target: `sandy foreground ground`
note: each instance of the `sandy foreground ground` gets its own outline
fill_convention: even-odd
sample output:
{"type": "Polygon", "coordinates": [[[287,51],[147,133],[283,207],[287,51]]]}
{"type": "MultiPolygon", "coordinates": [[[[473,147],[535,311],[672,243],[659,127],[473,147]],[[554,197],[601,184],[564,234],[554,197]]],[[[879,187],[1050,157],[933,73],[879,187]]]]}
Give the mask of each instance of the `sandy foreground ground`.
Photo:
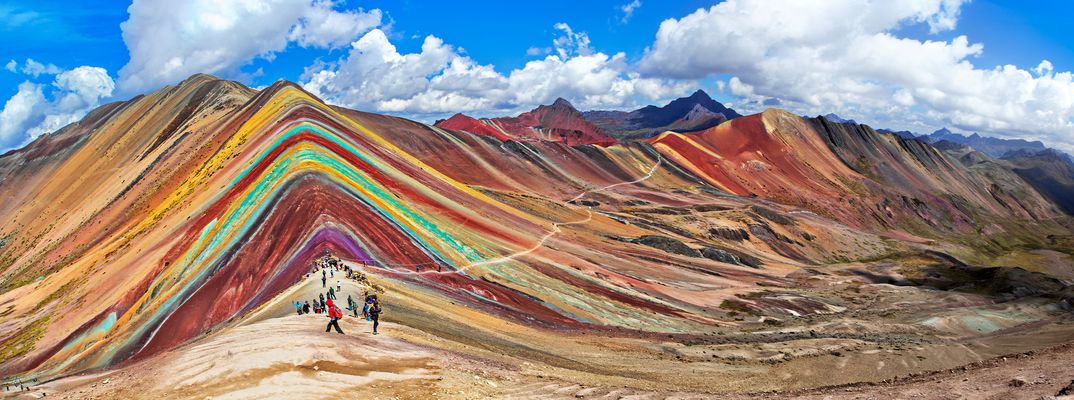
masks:
{"type": "MultiPolygon", "coordinates": [[[[115,399],[467,399],[493,398],[632,399],[752,398],[859,399],[1037,399],[1074,392],[1074,387],[1066,388],[1074,382],[1074,345],[1063,345],[1013,356],[994,358],[951,369],[878,383],[859,383],[839,386],[765,393],[715,395],[692,389],[681,392],[662,386],[626,384],[584,372],[549,367],[473,348],[398,323],[382,322],[380,335],[372,336],[370,323],[350,315],[341,322],[345,335],[323,332],[328,319],[322,315],[294,315],[291,299],[313,299],[322,288],[320,280],[312,278],[281,295],[278,301],[253,313],[229,327],[171,351],[102,372],[77,375],[37,385],[27,392],[3,392],[3,398],[115,399]]],[[[725,392],[722,388],[736,386],[722,375],[712,374],[712,392],[725,392]]],[[[365,289],[346,281],[341,303],[346,304],[346,293],[358,298],[365,289]]],[[[682,362],[681,372],[688,373],[690,364],[682,362]]],[[[810,363],[808,368],[824,368],[822,363],[810,363]]]]}

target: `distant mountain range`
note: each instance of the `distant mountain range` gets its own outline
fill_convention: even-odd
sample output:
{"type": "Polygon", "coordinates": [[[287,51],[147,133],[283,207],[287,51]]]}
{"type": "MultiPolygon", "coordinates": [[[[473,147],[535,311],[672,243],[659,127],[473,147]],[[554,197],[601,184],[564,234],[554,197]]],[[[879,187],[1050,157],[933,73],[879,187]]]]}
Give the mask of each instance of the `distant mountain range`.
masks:
{"type": "Polygon", "coordinates": [[[651,137],[666,131],[687,132],[703,130],[742,115],[714,100],[704,90],[698,90],[689,96],[674,100],[662,107],[651,105],[631,111],[589,111],[582,113],[586,119],[618,139],[637,139],[651,137]]]}
{"type": "Polygon", "coordinates": [[[1021,139],[1004,139],[992,137],[987,137],[974,133],[968,136],[952,132],[946,128],[942,128],[930,134],[916,137],[929,143],[934,143],[943,140],[968,146],[984,153],[994,158],[998,158],[1002,157],[1009,152],[1022,150],[1039,151],[1048,149],[1041,141],[1028,141],[1021,139]]]}
{"type": "MultiPolygon", "coordinates": [[[[1059,157],[1070,163],[1074,163],[1074,159],[1070,154],[1046,147],[1041,141],[1029,141],[1022,139],[1007,139],[983,136],[977,133],[966,135],[953,132],[945,127],[928,134],[918,134],[907,130],[897,131],[882,128],[876,130],[877,132],[896,135],[905,139],[918,139],[923,141],[943,150],[947,150],[962,146],[970,147],[996,159],[1005,158],[1008,153],[1026,151],[1031,154],[1047,151],[1052,151],[1059,157]]],[[[857,124],[854,120],[844,119],[832,112],[822,117],[831,122],[857,124]]]]}
{"type": "Polygon", "coordinates": [[[459,113],[445,120],[436,121],[434,125],[441,128],[463,131],[504,140],[528,141],[537,140],[557,141],[573,145],[582,144],[596,144],[607,145],[622,140],[644,139],[666,131],[687,132],[704,130],[742,115],[714,100],[702,90],[698,90],[690,96],[676,99],[661,107],[651,105],[631,111],[592,111],[580,112],[565,99],[559,98],[551,105],[543,105],[516,117],[501,117],[476,119],[459,113]]]}

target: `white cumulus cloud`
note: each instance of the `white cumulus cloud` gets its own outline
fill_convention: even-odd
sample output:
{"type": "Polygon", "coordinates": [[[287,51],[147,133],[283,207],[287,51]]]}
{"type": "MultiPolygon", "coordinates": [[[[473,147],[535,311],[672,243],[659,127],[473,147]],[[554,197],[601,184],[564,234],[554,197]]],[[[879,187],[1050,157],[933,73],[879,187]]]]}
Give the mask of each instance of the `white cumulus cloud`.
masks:
{"type": "MultiPolygon", "coordinates": [[[[42,75],[54,75],[62,72],[62,69],[55,65],[51,64],[44,64],[31,59],[27,59],[21,71],[25,74],[35,77],[42,75]]],[[[14,67],[13,61],[7,65],[14,67]]]]}
{"type": "Polygon", "coordinates": [[[17,93],[5,102],[4,108],[0,112],[0,148],[6,149],[25,143],[29,137],[26,132],[27,121],[41,113],[40,105],[46,104],[40,85],[29,82],[24,82],[19,85],[17,93]]]}
{"type": "Polygon", "coordinates": [[[564,23],[554,27],[563,33],[554,40],[554,53],[504,74],[497,71],[492,65],[480,64],[464,54],[457,48],[432,35],[425,38],[419,53],[401,54],[380,29],[374,29],[352,44],[350,52],[337,62],[312,64],[303,75],[301,83],[306,89],[331,103],[367,110],[398,113],[415,116],[474,111],[481,113],[516,111],[548,103],[560,96],[569,99],[580,108],[616,107],[633,104],[634,98],[660,99],[686,92],[692,87],[692,82],[671,82],[659,79],[641,77],[628,66],[624,53],[609,55],[591,50],[588,36],[583,32],[576,32],[564,23]]]}
{"type": "Polygon", "coordinates": [[[381,12],[377,10],[365,11],[360,10],[338,11],[336,2],[328,0],[135,0],[128,9],[130,18],[121,24],[122,36],[130,54],[130,60],[119,72],[119,87],[124,94],[154,89],[162,85],[177,82],[195,73],[212,73],[243,78],[240,68],[258,57],[271,58],[292,43],[305,47],[330,48],[342,46],[381,23],[381,12]]]}
{"type": "Polygon", "coordinates": [[[962,0],[898,0],[871,2],[847,0],[782,2],[777,6],[762,0],[730,0],[677,19],[669,19],[661,23],[654,42],[646,51],[639,65],[645,76],[699,79],[720,74],[731,75],[725,87],[743,100],[739,105],[752,112],[773,104],[807,115],[831,112],[883,127],[925,130],[946,125],[993,135],[1041,139],[1068,150],[1074,148],[1074,87],[1070,72],[1056,72],[1048,60],[1029,70],[1010,65],[988,69],[975,67],[973,60],[985,51],[985,46],[961,35],[949,40],[922,40],[898,36],[901,28],[924,23],[932,33],[956,29],[962,0]]]}
{"type": "Polygon", "coordinates": [[[103,68],[88,66],[81,66],[68,71],[58,72],[51,87],[27,81],[19,85],[18,92],[6,101],[0,115],[0,148],[9,148],[23,145],[44,133],[50,133],[80,119],[112,94],[115,84],[103,68]]]}

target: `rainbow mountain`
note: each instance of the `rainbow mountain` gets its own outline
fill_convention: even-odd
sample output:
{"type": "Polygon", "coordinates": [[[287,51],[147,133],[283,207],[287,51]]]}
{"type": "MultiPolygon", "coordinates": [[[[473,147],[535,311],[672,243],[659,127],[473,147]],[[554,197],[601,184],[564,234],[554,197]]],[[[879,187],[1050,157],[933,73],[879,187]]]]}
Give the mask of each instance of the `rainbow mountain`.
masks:
{"type": "MultiPolygon", "coordinates": [[[[892,265],[958,269],[964,275],[931,277],[974,288],[975,296],[1026,299],[1043,305],[1066,301],[1071,270],[1070,217],[1011,170],[997,163],[968,167],[926,143],[878,133],[866,126],[803,118],[774,108],[689,134],[668,132],[643,140],[575,146],[548,140],[514,141],[332,106],[286,81],[258,91],[206,75],[195,75],[175,86],[96,109],[84,119],[0,157],[0,272],[0,368],[6,376],[48,379],[133,365],[198,342],[282,301],[323,253],[334,254],[363,269],[393,298],[397,323],[459,343],[568,369],[621,377],[615,360],[594,361],[548,348],[548,343],[585,332],[617,341],[701,340],[719,327],[749,330],[773,324],[825,332],[816,326],[866,309],[854,299],[806,285],[826,278],[859,288],[897,278],[914,287],[928,280],[909,270],[891,271],[892,265]],[[1014,277],[963,272],[964,268],[1007,267],[1024,272],[1014,277]],[[1051,263],[1042,266],[1038,250],[1046,251],[1051,263]]],[[[683,370],[664,359],[645,375],[654,382],[683,370]]],[[[723,364],[706,356],[696,368],[716,374],[723,364]]],[[[702,391],[704,371],[682,387],[702,391]]],[[[1034,323],[1060,318],[1041,310],[1034,323]]],[[[936,366],[952,366],[964,360],[952,356],[936,366]]],[[[956,335],[966,327],[932,327],[956,335]]],[[[931,291],[914,301],[935,303],[931,291]]]]}

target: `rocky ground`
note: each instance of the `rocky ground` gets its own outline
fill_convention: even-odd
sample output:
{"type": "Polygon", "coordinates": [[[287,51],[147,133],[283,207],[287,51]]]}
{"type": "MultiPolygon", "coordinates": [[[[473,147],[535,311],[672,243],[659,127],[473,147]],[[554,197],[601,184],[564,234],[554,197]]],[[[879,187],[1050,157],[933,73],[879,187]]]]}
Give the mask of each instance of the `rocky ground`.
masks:
{"type": "MultiPolygon", "coordinates": [[[[910,304],[914,288],[879,284],[859,286],[858,300],[839,303],[848,310],[796,320],[789,317],[765,330],[743,327],[701,335],[628,336],[601,334],[549,335],[498,321],[495,330],[482,325],[478,317],[472,325],[434,320],[441,330],[423,330],[408,304],[421,298],[389,292],[383,295],[388,308],[381,335],[371,336],[369,323],[349,316],[343,320],[344,335],[323,332],[326,319],[319,315],[293,315],[290,299],[313,299],[322,287],[316,276],[282,294],[276,301],[228,327],[172,351],[103,372],[73,376],[37,385],[27,392],[4,392],[5,398],[153,398],[200,399],[333,398],[405,399],[540,398],[648,399],[671,398],[937,398],[1039,398],[1059,395],[1074,379],[1074,344],[1047,345],[1067,341],[1074,335],[1074,326],[1064,319],[1035,312],[1044,307],[1029,303],[975,304],[972,296],[935,293],[952,311],[928,311],[936,318],[931,329],[898,322],[920,317],[913,310],[887,311],[876,304],[910,304]],[[887,325],[871,322],[862,307],[874,307],[888,321],[887,325]],[[1001,356],[1029,347],[1043,349],[1005,357],[1001,356]]],[[[346,281],[343,293],[357,296],[369,289],[346,281]]]]}

